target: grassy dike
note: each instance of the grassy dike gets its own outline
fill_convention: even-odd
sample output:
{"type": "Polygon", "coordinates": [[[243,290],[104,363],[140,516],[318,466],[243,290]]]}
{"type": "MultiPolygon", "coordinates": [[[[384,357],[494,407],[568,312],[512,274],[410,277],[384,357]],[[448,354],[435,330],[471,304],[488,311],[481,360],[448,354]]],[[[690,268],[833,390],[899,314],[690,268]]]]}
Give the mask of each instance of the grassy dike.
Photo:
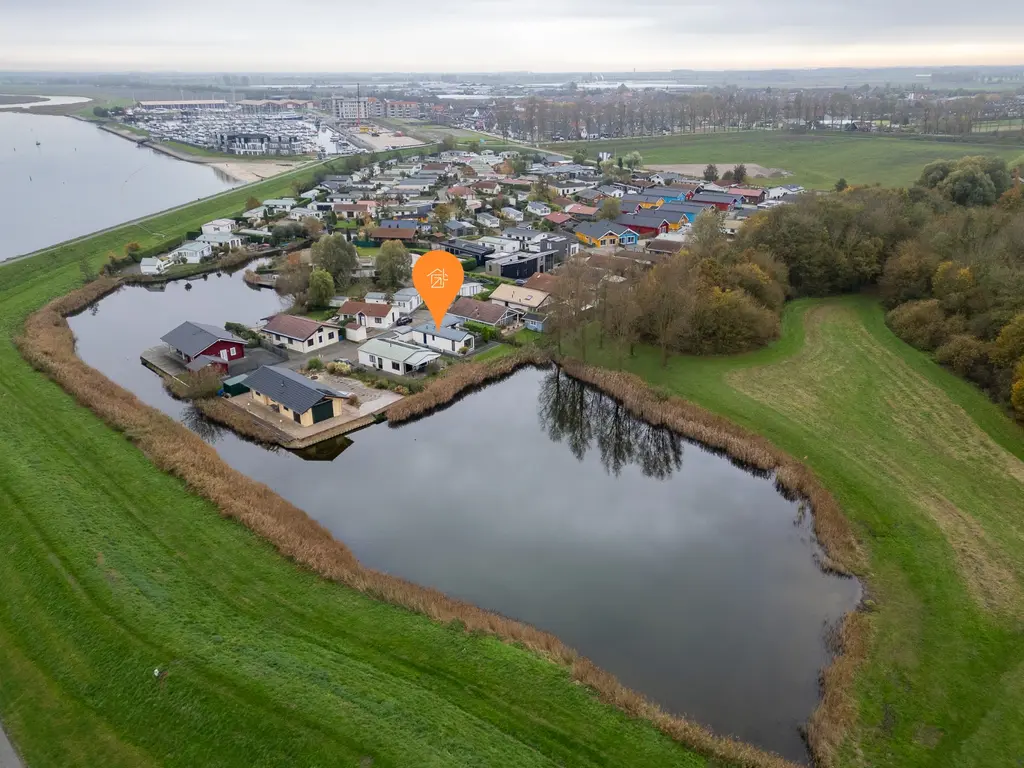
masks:
{"type": "MultiPolygon", "coordinates": [[[[823,758],[834,753],[837,764],[853,766],[1018,766],[1024,753],[1024,549],[1024,433],[979,391],[896,338],[885,326],[881,308],[867,296],[832,300],[792,302],[784,313],[782,338],[771,347],[747,355],[718,358],[673,357],[662,369],[657,350],[642,347],[624,366],[651,383],[704,406],[760,434],[811,467],[838,500],[869,555],[866,580],[871,640],[867,655],[852,682],[856,705],[843,739],[820,745],[823,758]]],[[[615,366],[619,355],[591,344],[591,361],[615,366]]]]}
{"type": "Polygon", "coordinates": [[[462,631],[325,581],[279,556],[272,547],[150,463],[125,435],[115,432],[22,360],[12,343],[29,313],[80,284],[82,258],[97,269],[108,253],[135,239],[145,246],[219,216],[236,213],[250,194],[262,198],[282,195],[306,169],[38,254],[0,268],[0,585],[0,720],[29,766],[190,766],[371,765],[450,766],[701,766],[706,762],[650,726],[599,702],[587,688],[574,683],[567,668],[496,639],[462,631]]]}

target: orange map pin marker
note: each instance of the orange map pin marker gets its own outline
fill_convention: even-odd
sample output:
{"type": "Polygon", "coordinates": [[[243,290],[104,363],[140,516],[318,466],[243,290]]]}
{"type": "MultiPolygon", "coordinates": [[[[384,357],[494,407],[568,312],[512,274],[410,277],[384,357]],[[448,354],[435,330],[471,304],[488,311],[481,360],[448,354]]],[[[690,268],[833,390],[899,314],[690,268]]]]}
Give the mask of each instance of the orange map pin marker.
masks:
{"type": "Polygon", "coordinates": [[[445,315],[462,287],[464,276],[464,271],[460,260],[450,253],[440,250],[432,250],[418,258],[412,270],[413,284],[426,304],[434,320],[436,328],[440,329],[445,315]]]}

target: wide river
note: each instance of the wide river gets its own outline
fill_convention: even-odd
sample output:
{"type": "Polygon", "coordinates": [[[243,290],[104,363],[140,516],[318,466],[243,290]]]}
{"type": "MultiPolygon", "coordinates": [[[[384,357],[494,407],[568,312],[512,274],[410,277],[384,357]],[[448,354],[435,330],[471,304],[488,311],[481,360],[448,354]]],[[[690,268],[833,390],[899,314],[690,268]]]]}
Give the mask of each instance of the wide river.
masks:
{"type": "Polygon", "coordinates": [[[210,166],[180,161],[135,144],[74,118],[33,114],[23,109],[0,109],[0,207],[8,223],[0,243],[0,261],[223,191],[239,184],[210,166]]]}
{"type": "Polygon", "coordinates": [[[181,321],[253,323],[281,308],[275,293],[248,288],[238,276],[210,276],[157,291],[126,287],[70,321],[83,359],[147,402],[186,422],[215,445],[227,463],[268,485],[322,523],[366,564],[549,630],[665,708],[802,762],[808,757],[798,729],[818,704],[818,671],[830,661],[824,637],[860,596],[857,582],[821,573],[809,514],[777,492],[771,478],[756,476],[673,434],[634,419],[608,397],[557,372],[528,369],[462,399],[445,410],[397,429],[378,424],[326,448],[316,460],[258,447],[208,423],[164,392],[156,376],[140,364],[138,355],[181,321]]]}

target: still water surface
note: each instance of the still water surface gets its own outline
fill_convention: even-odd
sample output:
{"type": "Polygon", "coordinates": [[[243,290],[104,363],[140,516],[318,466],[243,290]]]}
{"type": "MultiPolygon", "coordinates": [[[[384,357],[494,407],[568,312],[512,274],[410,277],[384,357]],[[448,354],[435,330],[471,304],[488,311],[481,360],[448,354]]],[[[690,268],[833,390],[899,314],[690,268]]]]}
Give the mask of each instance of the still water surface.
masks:
{"type": "Polygon", "coordinates": [[[238,278],[225,276],[169,285],[163,293],[127,287],[71,321],[83,359],[151,404],[187,422],[214,444],[228,463],[267,484],[322,523],[367,564],[549,630],[666,708],[799,761],[808,759],[798,731],[818,702],[818,670],[828,662],[823,633],[857,602],[857,583],[820,573],[809,517],[776,492],[771,479],[755,476],[669,432],[638,421],[601,393],[554,371],[525,370],[469,396],[443,411],[396,429],[381,425],[355,433],[333,461],[307,461],[285,451],[267,451],[204,422],[164,393],[156,376],[139,365],[138,354],[183,320],[253,323],[281,307],[275,293],[252,290],[238,278]]]}
{"type": "Polygon", "coordinates": [[[30,114],[22,110],[0,111],[0,208],[8,221],[19,225],[5,227],[0,243],[0,261],[229,189],[239,183],[208,166],[181,161],[142,147],[89,124],[67,117],[30,114]]]}

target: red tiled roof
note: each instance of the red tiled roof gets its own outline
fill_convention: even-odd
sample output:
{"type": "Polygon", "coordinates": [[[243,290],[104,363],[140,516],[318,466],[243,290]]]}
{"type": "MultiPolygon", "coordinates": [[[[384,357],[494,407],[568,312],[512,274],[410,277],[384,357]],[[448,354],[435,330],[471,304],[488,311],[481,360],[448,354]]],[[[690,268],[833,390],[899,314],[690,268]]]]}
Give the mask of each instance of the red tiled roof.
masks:
{"type": "Polygon", "coordinates": [[[263,327],[264,331],[304,341],[316,333],[318,329],[328,324],[318,322],[301,316],[284,314],[279,314],[270,318],[263,327]]]}
{"type": "Polygon", "coordinates": [[[524,284],[525,288],[542,291],[550,293],[554,291],[559,279],[557,276],[550,273],[541,273],[537,272],[530,276],[524,284]]]}
{"type": "Polygon", "coordinates": [[[351,315],[364,314],[373,317],[386,317],[391,311],[391,306],[387,304],[380,304],[348,300],[339,310],[339,314],[346,315],[351,315]]]}
{"type": "Polygon", "coordinates": [[[416,240],[416,228],[397,228],[375,227],[367,230],[367,236],[373,239],[394,240],[416,240]]]}
{"type": "Polygon", "coordinates": [[[559,225],[571,220],[572,218],[569,214],[561,212],[554,212],[542,217],[545,219],[559,225]]]}
{"type": "Polygon", "coordinates": [[[566,207],[565,211],[570,214],[575,214],[587,216],[598,214],[599,209],[595,207],[587,206],[579,203],[575,203],[566,207]]]}

